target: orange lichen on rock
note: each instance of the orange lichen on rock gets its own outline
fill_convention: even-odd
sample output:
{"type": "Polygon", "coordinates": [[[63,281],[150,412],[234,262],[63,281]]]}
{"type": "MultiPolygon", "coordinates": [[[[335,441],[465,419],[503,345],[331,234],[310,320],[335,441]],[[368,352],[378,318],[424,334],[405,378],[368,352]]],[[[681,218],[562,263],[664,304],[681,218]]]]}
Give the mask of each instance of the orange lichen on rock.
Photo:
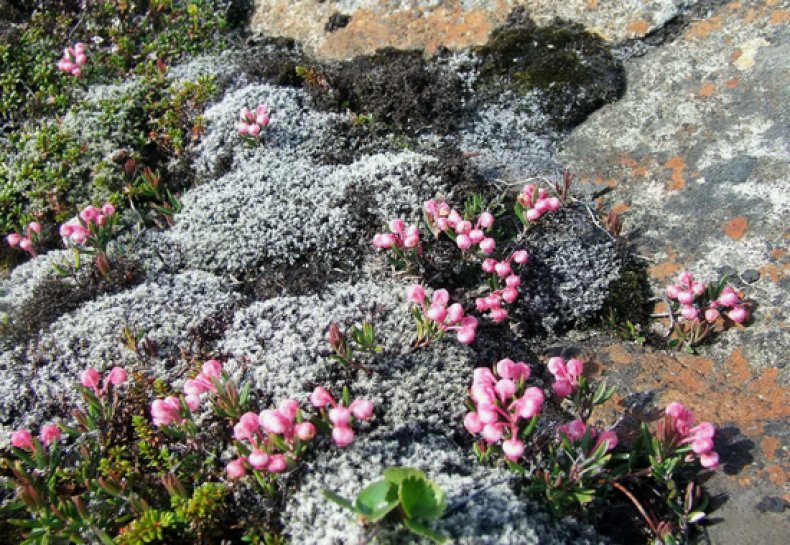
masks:
{"type": "Polygon", "coordinates": [[[748,362],[744,356],[742,348],[738,348],[729,356],[725,363],[728,368],[728,378],[738,383],[746,383],[751,377],[748,362]]]}
{"type": "Polygon", "coordinates": [[[704,82],[701,86],[698,92],[698,96],[706,98],[710,97],[714,94],[715,90],[715,85],[710,82],[704,82]]]}
{"type": "Polygon", "coordinates": [[[734,77],[728,80],[727,80],[725,84],[728,89],[732,89],[736,88],[739,84],[740,82],[740,78],[736,77],[734,77]]]}
{"type": "Polygon", "coordinates": [[[773,282],[778,282],[784,278],[786,272],[789,267],[786,263],[780,267],[775,264],[771,263],[760,268],[759,270],[762,276],[767,278],[773,282]]]}
{"type": "Polygon", "coordinates": [[[627,204],[623,202],[620,202],[616,204],[611,208],[611,212],[612,212],[618,215],[622,215],[632,208],[627,204]]]}
{"type": "Polygon", "coordinates": [[[633,35],[644,35],[650,28],[650,23],[644,20],[636,20],[627,25],[627,30],[633,35]]]}
{"type": "Polygon", "coordinates": [[[766,459],[773,462],[776,458],[776,452],[780,447],[781,445],[779,441],[776,437],[769,436],[762,439],[760,446],[766,459]]]}
{"type": "Polygon", "coordinates": [[[634,358],[621,344],[615,344],[607,347],[604,350],[611,361],[613,363],[621,365],[630,365],[636,362],[634,358]]]}
{"type": "Polygon", "coordinates": [[[684,176],[684,172],[686,165],[684,158],[680,156],[674,156],[665,163],[664,167],[672,170],[671,181],[666,184],[666,189],[669,191],[676,191],[681,190],[685,187],[686,183],[684,176]]]}
{"type": "Polygon", "coordinates": [[[666,280],[684,268],[672,260],[668,260],[650,267],[649,272],[650,276],[660,281],[666,280]]]}
{"type": "Polygon", "coordinates": [[[785,23],[790,21],[790,12],[783,10],[777,10],[772,12],[770,18],[770,22],[775,25],[785,23]]]}
{"type": "Polygon", "coordinates": [[[727,222],[723,228],[724,233],[733,240],[737,240],[743,237],[748,228],[748,218],[741,216],[739,216],[727,222]]]}
{"type": "Polygon", "coordinates": [[[697,21],[691,24],[686,34],[687,39],[701,39],[706,37],[713,32],[722,28],[722,16],[715,16],[703,20],[697,21]]]}
{"type": "Polygon", "coordinates": [[[771,481],[775,484],[779,486],[784,486],[787,484],[788,480],[787,472],[785,470],[781,465],[772,465],[765,468],[765,469],[771,481]]]}

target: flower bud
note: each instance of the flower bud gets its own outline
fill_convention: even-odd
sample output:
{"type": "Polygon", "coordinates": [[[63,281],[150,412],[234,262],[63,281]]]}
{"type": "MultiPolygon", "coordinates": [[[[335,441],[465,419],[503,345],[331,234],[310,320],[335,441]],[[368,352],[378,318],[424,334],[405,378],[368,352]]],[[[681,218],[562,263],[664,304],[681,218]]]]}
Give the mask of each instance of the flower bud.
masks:
{"type": "Polygon", "coordinates": [[[17,233],[10,233],[6,238],[8,244],[12,247],[17,247],[19,244],[23,239],[23,237],[17,233]]]}
{"type": "Polygon", "coordinates": [[[283,434],[290,426],[290,422],[278,412],[273,410],[263,410],[259,416],[259,422],[261,426],[266,432],[276,434],[283,434]]]}
{"type": "Polygon", "coordinates": [[[328,415],[331,422],[336,426],[345,427],[349,425],[351,414],[350,409],[341,404],[337,405],[328,411],[328,415]]]}
{"type": "Polygon", "coordinates": [[[284,472],[287,468],[287,464],[288,464],[286,456],[282,454],[275,454],[270,456],[268,461],[267,470],[272,473],[280,473],[284,472]]]}
{"type": "Polygon", "coordinates": [[[495,269],[497,262],[495,259],[491,258],[486,258],[483,262],[481,266],[482,270],[487,273],[491,273],[495,271],[495,269]]]}
{"type": "Polygon", "coordinates": [[[21,429],[16,431],[12,434],[11,441],[12,446],[17,448],[29,450],[33,449],[33,437],[30,431],[26,429],[21,429]]]}
{"type": "Polygon", "coordinates": [[[424,288],[418,284],[414,284],[408,288],[407,295],[408,299],[412,302],[418,304],[422,304],[424,301],[426,296],[424,288]]]}
{"type": "Polygon", "coordinates": [[[374,406],[371,401],[363,399],[357,399],[352,402],[349,408],[354,417],[360,420],[368,420],[373,416],[374,406]]]}
{"type": "Polygon", "coordinates": [[[250,465],[257,470],[262,470],[266,468],[270,460],[270,456],[265,452],[259,449],[256,449],[250,454],[249,459],[250,465]]]}
{"type": "Polygon", "coordinates": [[[315,437],[316,433],[316,429],[314,425],[310,422],[303,422],[296,424],[294,428],[295,434],[300,440],[305,441],[310,441],[315,437]]]}
{"type": "Polygon", "coordinates": [[[82,386],[88,388],[92,388],[96,389],[100,381],[100,376],[99,372],[94,369],[89,367],[81,373],[80,377],[82,386]]]}
{"type": "Polygon", "coordinates": [[[733,321],[740,324],[744,323],[748,318],[748,311],[742,306],[736,305],[732,310],[727,313],[727,316],[733,321]]]}
{"type": "Polygon", "coordinates": [[[495,220],[494,216],[490,212],[486,211],[481,214],[478,220],[479,227],[486,229],[492,226],[495,220]]]}
{"type": "Polygon", "coordinates": [[[501,427],[493,424],[485,425],[482,431],[483,438],[487,443],[492,444],[498,442],[501,438],[503,434],[501,427]]]}
{"type": "Polygon", "coordinates": [[[243,459],[236,459],[227,464],[226,469],[229,478],[235,480],[242,478],[246,475],[246,471],[243,459]]]}
{"type": "Polygon", "coordinates": [[[128,379],[128,375],[125,369],[121,367],[117,366],[112,368],[107,378],[110,384],[117,386],[124,383],[128,379]]]}
{"type": "Polygon", "coordinates": [[[460,250],[467,250],[471,247],[473,243],[470,237],[464,234],[459,234],[456,239],[456,244],[460,250]]]}
{"type": "Polygon", "coordinates": [[[700,462],[703,468],[710,469],[715,469],[719,464],[719,455],[715,451],[711,451],[700,456],[700,462]]]}
{"type": "Polygon", "coordinates": [[[511,438],[503,443],[502,448],[506,458],[511,461],[516,462],[523,454],[525,449],[524,444],[522,441],[515,438],[511,438]]]}
{"type": "Polygon", "coordinates": [[[510,265],[506,260],[501,262],[497,263],[495,267],[495,271],[498,276],[503,278],[511,274],[512,270],[510,265]]]}
{"type": "Polygon", "coordinates": [[[479,244],[480,249],[483,253],[487,254],[491,254],[495,250],[496,246],[494,239],[489,237],[482,240],[479,244]]]}
{"type": "Polygon", "coordinates": [[[469,433],[473,435],[479,433],[483,428],[483,424],[480,420],[479,415],[475,412],[468,412],[464,419],[464,426],[469,433]]]}
{"type": "Polygon", "coordinates": [[[341,448],[348,446],[352,442],[354,438],[354,434],[353,430],[349,427],[342,426],[338,426],[333,428],[332,433],[332,437],[336,445],[341,448]]]}
{"type": "Polygon", "coordinates": [[[315,407],[320,408],[330,405],[334,404],[334,400],[331,394],[325,389],[321,387],[316,387],[312,393],[310,397],[310,401],[315,407]]]}

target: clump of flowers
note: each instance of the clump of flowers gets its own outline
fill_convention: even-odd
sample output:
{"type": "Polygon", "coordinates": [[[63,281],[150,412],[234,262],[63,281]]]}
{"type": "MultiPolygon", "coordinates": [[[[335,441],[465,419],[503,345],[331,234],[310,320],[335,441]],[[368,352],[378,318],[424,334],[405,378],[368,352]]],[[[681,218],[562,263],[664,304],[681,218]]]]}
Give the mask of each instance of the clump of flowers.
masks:
{"type": "Polygon", "coordinates": [[[722,324],[727,320],[739,324],[745,323],[749,318],[749,312],[742,296],[726,283],[725,278],[717,283],[705,283],[695,280],[691,272],[683,271],[676,282],[665,287],[665,294],[670,301],[673,320],[671,333],[675,336],[674,342],[679,346],[689,348],[712,334],[715,323],[722,324]],[[679,315],[677,321],[674,320],[675,315],[679,315]]]}
{"type": "Polygon", "coordinates": [[[79,268],[81,254],[94,255],[97,268],[106,277],[109,273],[109,262],[107,258],[107,251],[113,236],[117,218],[115,206],[110,203],[105,203],[101,208],[91,205],[87,206],[75,217],[60,226],[59,232],[66,246],[74,249],[75,255],[75,267],[79,268]]]}
{"type": "Polygon", "coordinates": [[[17,232],[7,235],[6,240],[9,246],[13,248],[18,248],[28,253],[32,258],[37,256],[36,246],[39,241],[39,235],[43,227],[37,222],[33,221],[28,224],[25,234],[21,234],[17,232]]]}
{"type": "Polygon", "coordinates": [[[373,417],[374,405],[369,400],[361,399],[350,400],[350,391],[344,389],[342,400],[336,401],[329,391],[321,387],[317,387],[310,396],[310,401],[312,405],[320,410],[320,414],[324,423],[331,431],[332,438],[336,445],[341,448],[349,445],[353,440],[355,436],[352,426],[356,420],[365,421],[369,420],[373,417]]]}
{"type": "Polygon", "coordinates": [[[243,108],[240,113],[240,120],[237,126],[238,133],[244,139],[251,143],[257,143],[262,135],[262,131],[267,128],[270,122],[270,113],[268,108],[265,104],[261,104],[256,107],[255,111],[252,111],[247,108],[243,108]]]}
{"type": "Polygon", "coordinates": [[[525,250],[518,250],[511,253],[509,257],[501,261],[491,258],[485,259],[481,266],[483,271],[490,274],[489,283],[491,290],[489,294],[479,297],[474,301],[479,312],[489,312],[488,316],[496,323],[504,321],[508,315],[508,310],[502,307],[503,303],[513,303],[518,299],[521,282],[520,276],[513,269],[513,264],[522,265],[528,263],[529,255],[525,250]]]}
{"type": "Polygon", "coordinates": [[[408,289],[407,296],[412,305],[412,313],[417,323],[417,345],[425,345],[443,336],[446,331],[456,331],[458,342],[468,345],[474,341],[478,322],[475,317],[466,315],[463,306],[459,303],[449,304],[450,297],[448,291],[443,289],[435,290],[431,298],[430,304],[427,303],[427,295],[423,286],[415,284],[408,289]]]}
{"type": "Polygon", "coordinates": [[[82,66],[86,64],[87,60],[87,48],[85,44],[81,42],[77,42],[73,47],[67,47],[64,51],[63,56],[57,64],[59,70],[79,78],[82,74],[82,66]]]}
{"type": "Polygon", "coordinates": [[[527,184],[518,196],[514,211],[519,220],[526,226],[540,219],[545,213],[558,211],[562,204],[562,202],[557,196],[550,196],[547,190],[536,186],[532,184],[527,184]]]}
{"type": "Polygon", "coordinates": [[[524,455],[525,447],[524,440],[534,431],[545,397],[541,389],[534,386],[526,387],[526,380],[531,376],[530,368],[523,362],[514,362],[509,359],[502,359],[491,368],[478,368],[474,370],[472,386],[470,390],[472,409],[464,418],[464,425],[469,433],[482,436],[482,440],[475,444],[475,451],[482,460],[499,451],[509,462],[517,462],[524,455]]]}
{"type": "Polygon", "coordinates": [[[392,220],[388,223],[389,233],[378,233],[374,235],[372,243],[378,250],[390,250],[392,254],[391,260],[393,265],[400,266],[412,261],[422,253],[422,248],[419,228],[414,224],[407,226],[404,220],[399,218],[392,220]]]}
{"type": "Polygon", "coordinates": [[[457,211],[449,206],[445,201],[432,199],[424,202],[424,210],[427,223],[437,237],[441,233],[447,234],[462,251],[472,250],[476,245],[483,254],[492,254],[497,246],[494,239],[486,235],[485,231],[490,229],[493,225],[495,220],[494,215],[487,211],[482,212],[474,222],[467,220],[457,211]]]}
{"type": "Polygon", "coordinates": [[[690,462],[697,458],[704,469],[715,469],[719,464],[719,455],[713,450],[714,444],[715,427],[710,422],[702,422],[696,426],[693,412],[676,401],[666,406],[664,419],[658,423],[656,434],[663,448],[663,459],[675,454],[686,454],[685,461],[690,462]]]}

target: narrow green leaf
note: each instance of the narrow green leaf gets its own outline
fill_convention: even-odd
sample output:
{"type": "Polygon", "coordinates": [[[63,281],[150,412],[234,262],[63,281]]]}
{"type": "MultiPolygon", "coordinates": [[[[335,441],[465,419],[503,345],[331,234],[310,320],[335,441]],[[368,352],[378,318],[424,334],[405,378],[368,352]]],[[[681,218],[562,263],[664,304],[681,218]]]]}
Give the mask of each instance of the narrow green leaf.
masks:
{"type": "Polygon", "coordinates": [[[411,531],[416,534],[426,538],[438,544],[442,544],[447,542],[448,538],[420,522],[412,519],[407,518],[403,520],[404,525],[411,531]]]}
{"type": "Polygon", "coordinates": [[[332,491],[325,489],[321,491],[325,498],[343,507],[352,511],[356,512],[356,510],[350,501],[332,491]]]}

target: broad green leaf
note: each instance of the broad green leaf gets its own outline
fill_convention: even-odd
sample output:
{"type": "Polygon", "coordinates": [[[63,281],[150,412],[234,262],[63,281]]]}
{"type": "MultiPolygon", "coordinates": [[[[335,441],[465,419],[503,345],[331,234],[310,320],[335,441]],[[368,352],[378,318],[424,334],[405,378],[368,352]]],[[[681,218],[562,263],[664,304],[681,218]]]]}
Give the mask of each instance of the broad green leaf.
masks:
{"type": "Polygon", "coordinates": [[[364,516],[371,522],[381,519],[389,512],[398,505],[398,490],[396,486],[385,480],[377,481],[369,485],[360,492],[354,503],[354,507],[355,511],[364,516]]]}
{"type": "Polygon", "coordinates": [[[438,518],[443,514],[447,504],[445,494],[436,484],[425,478],[412,476],[406,478],[402,481],[399,489],[400,501],[404,511],[409,518],[414,518],[426,520],[432,520],[438,518]]]}
{"type": "Polygon", "coordinates": [[[431,540],[438,544],[442,544],[448,541],[447,537],[439,533],[418,521],[407,518],[403,520],[405,526],[414,533],[431,540]]]}
{"type": "Polygon", "coordinates": [[[383,473],[384,478],[391,483],[399,486],[405,478],[410,477],[427,478],[424,472],[415,468],[403,467],[392,467],[385,470],[383,473]]]}

